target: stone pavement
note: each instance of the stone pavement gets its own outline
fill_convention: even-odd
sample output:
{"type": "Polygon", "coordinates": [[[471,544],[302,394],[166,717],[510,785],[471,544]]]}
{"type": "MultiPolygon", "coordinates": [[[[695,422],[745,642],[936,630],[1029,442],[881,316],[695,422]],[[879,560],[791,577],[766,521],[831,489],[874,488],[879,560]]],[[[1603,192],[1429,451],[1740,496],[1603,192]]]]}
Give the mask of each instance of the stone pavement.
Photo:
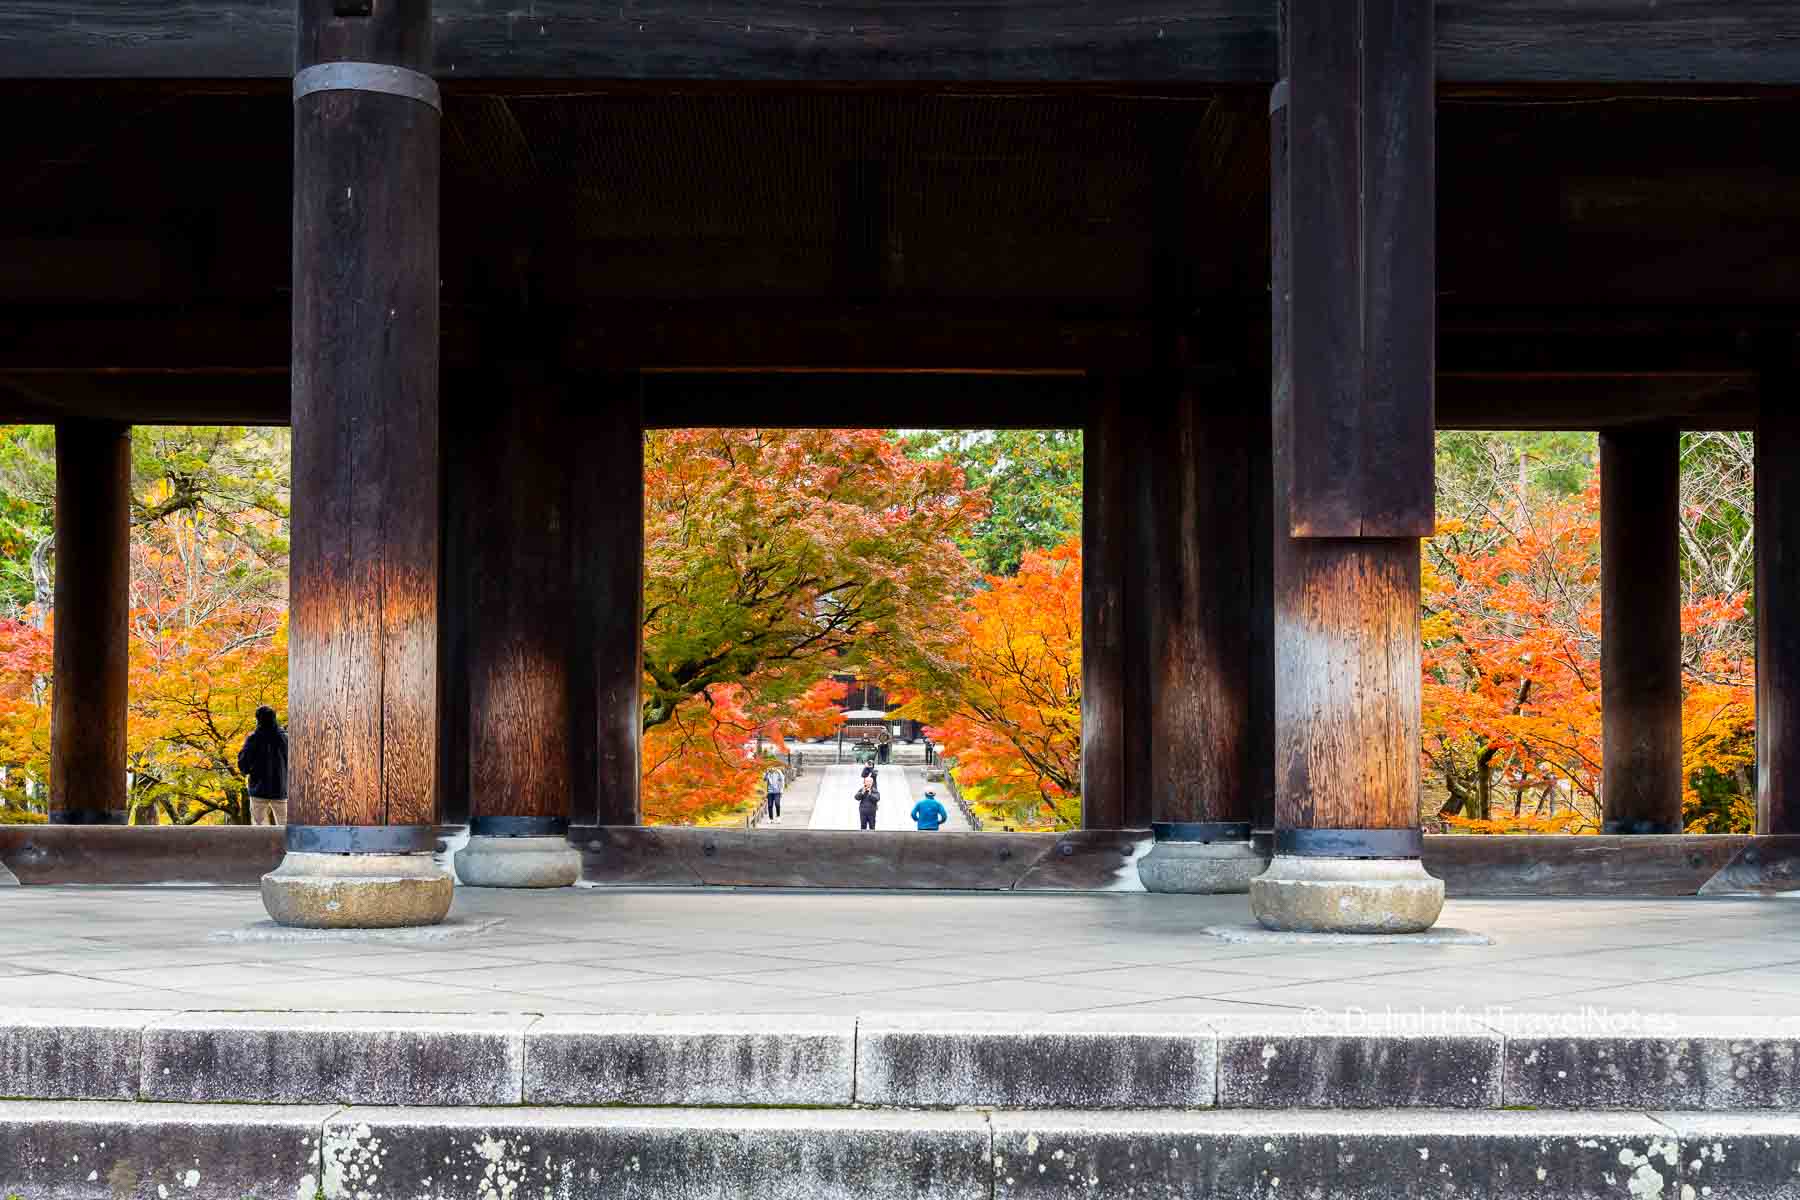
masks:
{"type": "MultiPolygon", "coordinates": [[[[860,780],[860,764],[831,765],[822,772],[818,803],[811,811],[810,828],[859,830],[860,826],[855,796],[860,780]]],[[[881,800],[877,810],[877,831],[918,832],[909,814],[925,786],[922,767],[888,764],[877,768],[881,800]]],[[[946,795],[939,796],[950,818],[940,831],[970,831],[967,822],[946,795]]]]}
{"type": "Polygon", "coordinates": [[[1199,931],[1248,922],[1245,898],[1109,893],[960,893],[568,890],[554,894],[458,890],[451,927],[381,935],[245,940],[261,904],[250,888],[34,888],[0,892],[0,1096],[0,1194],[35,1200],[376,1200],[718,1196],[766,1200],[1089,1200],[1095,1197],[1592,1200],[1800,1200],[1800,933],[1786,899],[1451,901],[1445,920],[1491,937],[1490,945],[1282,945],[1225,941],[1199,931]]]}
{"type": "Polygon", "coordinates": [[[458,889],[452,917],[502,919],[489,931],[448,941],[227,941],[211,936],[264,919],[254,888],[38,888],[0,892],[0,1004],[16,1007],[410,1010],[452,1012],[848,1013],[897,1010],[1213,1014],[1364,1010],[1656,1014],[1677,1018],[1790,1012],[1800,994],[1800,899],[1451,900],[1443,923],[1488,935],[1491,946],[1231,944],[1199,932],[1208,925],[1249,922],[1245,898],[1164,896],[1136,893],[1016,894],[571,889],[547,894],[458,889]]]}

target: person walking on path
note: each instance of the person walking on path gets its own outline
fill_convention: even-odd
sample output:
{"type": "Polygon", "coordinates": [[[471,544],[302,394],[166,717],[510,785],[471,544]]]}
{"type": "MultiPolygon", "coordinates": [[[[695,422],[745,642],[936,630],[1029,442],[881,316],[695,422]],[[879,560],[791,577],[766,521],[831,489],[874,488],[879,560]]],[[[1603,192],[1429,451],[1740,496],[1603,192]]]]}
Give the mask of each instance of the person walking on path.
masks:
{"type": "Polygon", "coordinates": [[[933,790],[927,788],[923,797],[911,810],[910,817],[914,820],[919,831],[936,831],[948,818],[948,812],[937,799],[933,790]]]}
{"type": "Polygon", "coordinates": [[[861,830],[875,830],[877,811],[880,798],[872,780],[866,780],[856,795],[858,806],[861,830]]]}
{"type": "Polygon", "coordinates": [[[781,801],[786,782],[783,770],[778,766],[771,766],[765,773],[764,779],[766,788],[767,814],[771,820],[779,820],[781,813],[781,801]]]}
{"type": "Polygon", "coordinates": [[[246,775],[252,824],[286,825],[289,749],[287,736],[277,723],[275,710],[268,706],[260,706],[255,713],[256,727],[247,737],[237,759],[238,769],[246,775]]]}

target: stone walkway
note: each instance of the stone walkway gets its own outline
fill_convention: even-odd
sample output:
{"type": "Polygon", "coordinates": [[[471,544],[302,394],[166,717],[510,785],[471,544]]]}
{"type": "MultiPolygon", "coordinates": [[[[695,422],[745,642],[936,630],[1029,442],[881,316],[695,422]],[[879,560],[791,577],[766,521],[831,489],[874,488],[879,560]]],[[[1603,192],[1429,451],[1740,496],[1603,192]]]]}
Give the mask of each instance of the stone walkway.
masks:
{"type": "Polygon", "coordinates": [[[453,917],[503,919],[490,931],[444,942],[242,942],[212,937],[264,919],[253,888],[21,888],[0,892],[0,1007],[416,1010],[460,1012],[673,1012],[841,1013],[928,1010],[1231,1014],[1315,1009],[1556,1013],[1651,1014],[1684,1019],[1790,1011],[1800,994],[1800,899],[1452,900],[1443,923],[1491,936],[1487,946],[1288,946],[1235,944],[1199,933],[1207,925],[1249,921],[1245,898],[1101,894],[1023,894],[568,890],[549,894],[459,890],[453,917]]]}
{"type": "MultiPolygon", "coordinates": [[[[818,786],[819,802],[811,811],[810,828],[858,830],[860,826],[855,796],[860,780],[861,767],[853,763],[826,767],[818,786]]],[[[877,810],[877,830],[918,832],[910,814],[924,787],[922,767],[891,764],[878,767],[881,801],[877,810]]],[[[941,795],[949,819],[942,829],[968,831],[968,824],[954,804],[941,795]]]]}

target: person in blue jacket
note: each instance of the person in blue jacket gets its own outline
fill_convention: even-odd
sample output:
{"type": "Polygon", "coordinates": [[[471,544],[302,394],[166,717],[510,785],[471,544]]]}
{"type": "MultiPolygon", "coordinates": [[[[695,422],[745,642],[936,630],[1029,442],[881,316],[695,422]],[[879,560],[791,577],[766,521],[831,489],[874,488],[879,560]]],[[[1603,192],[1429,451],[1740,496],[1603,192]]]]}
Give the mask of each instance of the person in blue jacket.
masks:
{"type": "Polygon", "coordinates": [[[911,811],[910,816],[915,822],[919,831],[936,831],[947,819],[948,815],[946,810],[936,798],[933,790],[927,790],[922,798],[911,811]]]}

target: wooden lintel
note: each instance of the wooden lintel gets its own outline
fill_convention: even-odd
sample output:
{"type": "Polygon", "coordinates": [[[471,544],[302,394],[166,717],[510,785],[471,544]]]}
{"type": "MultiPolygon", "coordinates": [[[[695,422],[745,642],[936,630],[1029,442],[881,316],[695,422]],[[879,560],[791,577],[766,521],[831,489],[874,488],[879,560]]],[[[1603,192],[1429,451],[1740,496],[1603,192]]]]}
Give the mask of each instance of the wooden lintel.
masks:
{"type": "MultiPolygon", "coordinates": [[[[609,9],[575,0],[538,0],[525,18],[517,8],[474,0],[437,0],[436,73],[449,80],[505,81],[509,86],[569,87],[570,81],[651,79],[779,82],[898,81],[1045,83],[1079,81],[1272,81],[1276,71],[1276,0],[1185,0],[1161,6],[1134,0],[1097,9],[1078,0],[1018,0],[998,5],[953,7],[916,0],[873,6],[837,0],[808,4],[787,0],[733,5],[728,16],[704,0],[667,0],[609,9]]],[[[1800,9],[1785,0],[1439,0],[1436,40],[1439,78],[1481,84],[1529,82],[1800,83],[1800,9]]],[[[28,5],[13,15],[0,50],[0,78],[285,79],[293,65],[293,5],[285,0],[71,0],[65,3],[28,5]]]]}

